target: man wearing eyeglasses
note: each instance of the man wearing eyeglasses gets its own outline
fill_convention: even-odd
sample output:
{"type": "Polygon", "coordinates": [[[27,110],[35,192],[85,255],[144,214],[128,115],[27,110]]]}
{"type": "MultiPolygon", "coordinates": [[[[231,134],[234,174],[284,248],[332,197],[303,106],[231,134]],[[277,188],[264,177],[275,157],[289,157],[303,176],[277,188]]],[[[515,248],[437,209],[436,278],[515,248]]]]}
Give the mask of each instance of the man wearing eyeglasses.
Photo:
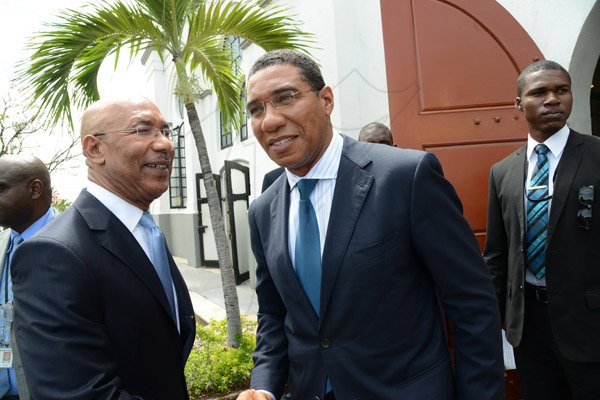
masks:
{"type": "Polygon", "coordinates": [[[317,64],[307,56],[287,49],[264,54],[249,72],[247,104],[254,135],[271,159],[286,169],[284,175],[252,203],[249,213],[252,248],[257,261],[258,331],[251,385],[238,399],[280,399],[287,381],[291,399],[374,399],[503,400],[503,381],[499,314],[492,283],[455,191],[443,176],[436,156],[423,152],[362,143],[333,132],[330,117],[334,106],[332,87],[326,86],[317,64]],[[436,291],[455,328],[456,369],[450,363],[436,291]]]}
{"type": "Polygon", "coordinates": [[[550,61],[538,61],[526,67],[517,80],[516,108],[524,114],[529,130],[527,144],[492,167],[490,176],[485,259],[492,273],[508,341],[513,345],[517,369],[527,400],[600,399],[600,257],[600,223],[597,219],[600,212],[597,192],[600,185],[600,138],[576,133],[566,125],[572,106],[571,79],[569,73],[557,63],[550,61]]]}
{"type": "Polygon", "coordinates": [[[188,395],[183,370],[193,342],[195,327],[193,310],[187,288],[166,246],[164,237],[148,212],[149,205],[168,188],[174,149],[169,137],[170,129],[157,107],[145,99],[94,102],[84,113],[81,124],[82,147],[88,169],[88,184],[71,207],[60,216],[51,227],[22,244],[13,257],[12,273],[15,302],[16,337],[20,346],[25,374],[32,399],[163,399],[188,400],[188,395]]]}

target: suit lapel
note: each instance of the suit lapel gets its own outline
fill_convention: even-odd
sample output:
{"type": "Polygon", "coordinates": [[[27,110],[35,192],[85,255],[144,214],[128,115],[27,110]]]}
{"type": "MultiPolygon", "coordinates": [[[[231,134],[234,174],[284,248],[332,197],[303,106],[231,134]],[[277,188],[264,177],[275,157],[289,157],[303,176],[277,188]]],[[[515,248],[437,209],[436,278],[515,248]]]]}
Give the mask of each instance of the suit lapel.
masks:
{"type": "Polygon", "coordinates": [[[370,161],[366,154],[356,146],[358,143],[345,138],[333,198],[322,260],[323,269],[322,277],[320,313],[322,321],[325,315],[345,253],[367,195],[371,187],[374,177],[363,169],[370,161]]]}
{"type": "Polygon", "coordinates": [[[84,190],[74,204],[86,222],[89,229],[96,232],[103,247],[117,258],[139,278],[155,296],[167,314],[171,315],[170,308],[167,298],[159,278],[150,261],[139,244],[129,230],[122,224],[120,220],[92,195],[84,190]]]}
{"type": "Polygon", "coordinates": [[[556,176],[553,193],[548,226],[548,236],[547,243],[550,243],[553,234],[560,216],[566,203],[571,186],[583,155],[584,151],[583,140],[576,133],[571,130],[564,150],[559,163],[557,167],[556,176]]]}
{"type": "Polygon", "coordinates": [[[521,242],[525,243],[526,224],[525,201],[525,194],[527,161],[527,156],[526,145],[516,151],[514,158],[507,176],[507,181],[508,185],[504,189],[511,193],[508,201],[516,201],[517,206],[516,206],[520,229],[521,242]]]}
{"type": "Polygon", "coordinates": [[[304,308],[309,309],[315,321],[317,316],[298,279],[291,261],[288,246],[288,236],[290,193],[290,189],[287,179],[284,177],[278,187],[278,191],[270,206],[270,212],[272,221],[269,242],[269,251],[266,253],[269,258],[267,262],[271,267],[271,273],[275,280],[282,283],[283,287],[287,287],[291,288],[290,293],[298,293],[298,299],[302,299],[304,308]]]}

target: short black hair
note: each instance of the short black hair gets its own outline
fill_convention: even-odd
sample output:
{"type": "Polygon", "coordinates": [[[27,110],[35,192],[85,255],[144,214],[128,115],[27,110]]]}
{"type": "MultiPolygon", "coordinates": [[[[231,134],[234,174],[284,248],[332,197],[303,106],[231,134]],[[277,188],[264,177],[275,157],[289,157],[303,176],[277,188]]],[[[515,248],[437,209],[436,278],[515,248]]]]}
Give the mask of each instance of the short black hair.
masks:
{"type": "Polygon", "coordinates": [[[248,77],[250,77],[257,72],[268,67],[281,64],[288,64],[297,68],[302,79],[308,82],[313,90],[317,91],[322,89],[325,85],[324,79],[317,63],[313,59],[306,55],[297,51],[286,49],[281,49],[268,52],[259,58],[250,69],[248,77]]]}
{"type": "Polygon", "coordinates": [[[527,76],[533,73],[544,70],[558,70],[563,71],[567,76],[570,84],[571,82],[571,77],[567,70],[562,67],[561,65],[556,62],[548,60],[541,60],[533,63],[529,65],[522,71],[517,80],[517,96],[521,97],[524,84],[527,76]]]}

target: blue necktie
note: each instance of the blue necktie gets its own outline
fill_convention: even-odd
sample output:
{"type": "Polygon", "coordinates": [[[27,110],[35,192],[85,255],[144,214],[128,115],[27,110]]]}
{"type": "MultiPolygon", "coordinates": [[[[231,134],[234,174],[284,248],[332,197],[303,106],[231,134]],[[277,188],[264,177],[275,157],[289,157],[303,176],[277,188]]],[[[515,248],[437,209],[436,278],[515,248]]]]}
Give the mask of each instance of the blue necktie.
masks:
{"type": "Polygon", "coordinates": [[[536,165],[533,170],[527,195],[527,230],[526,239],[527,243],[526,262],[528,269],[539,279],[544,278],[546,265],[545,258],[545,253],[549,212],[548,204],[549,200],[549,165],[547,155],[549,148],[542,144],[538,144],[535,148],[535,152],[538,154],[536,165]]]}
{"type": "MultiPolygon", "coordinates": [[[[12,281],[10,278],[10,271],[9,267],[12,256],[17,247],[24,239],[19,235],[15,235],[12,239],[9,245],[5,256],[5,260],[3,272],[3,278],[0,282],[1,283],[0,294],[0,303],[4,305],[7,301],[12,301],[12,281]]],[[[3,367],[0,371],[0,399],[2,399],[11,388],[9,377],[9,369],[3,367]]],[[[8,343],[10,339],[10,327],[11,321],[5,321],[2,315],[2,333],[4,342],[8,343]]]]}
{"type": "Polygon", "coordinates": [[[300,195],[299,206],[299,222],[295,246],[295,263],[296,273],[299,280],[317,315],[319,315],[321,280],[321,256],[319,230],[315,211],[309,197],[318,181],[317,179],[302,179],[297,184],[300,195]]]}
{"type": "Polygon", "coordinates": [[[150,213],[146,212],[145,211],[140,221],[140,224],[149,230],[150,235],[151,259],[153,265],[158,275],[166,294],[170,307],[172,316],[175,321],[176,318],[175,305],[173,289],[172,278],[170,271],[170,265],[166,250],[166,243],[162,232],[155,222],[150,213]]]}

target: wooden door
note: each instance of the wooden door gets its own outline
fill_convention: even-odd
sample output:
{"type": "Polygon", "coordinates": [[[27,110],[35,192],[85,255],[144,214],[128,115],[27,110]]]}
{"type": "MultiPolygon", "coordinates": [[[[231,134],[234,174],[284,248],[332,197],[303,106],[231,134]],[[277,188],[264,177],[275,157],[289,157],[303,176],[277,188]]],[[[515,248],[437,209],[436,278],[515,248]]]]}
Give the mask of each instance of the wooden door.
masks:
{"type": "Polygon", "coordinates": [[[446,177],[453,183],[463,203],[465,215],[472,227],[482,247],[485,240],[485,226],[489,170],[493,163],[503,158],[526,141],[527,130],[523,116],[514,107],[516,92],[516,80],[521,70],[531,62],[542,58],[542,54],[530,37],[505,9],[493,0],[381,0],[382,17],[391,127],[395,142],[401,147],[422,149],[436,154],[443,166],[446,177]]]}

